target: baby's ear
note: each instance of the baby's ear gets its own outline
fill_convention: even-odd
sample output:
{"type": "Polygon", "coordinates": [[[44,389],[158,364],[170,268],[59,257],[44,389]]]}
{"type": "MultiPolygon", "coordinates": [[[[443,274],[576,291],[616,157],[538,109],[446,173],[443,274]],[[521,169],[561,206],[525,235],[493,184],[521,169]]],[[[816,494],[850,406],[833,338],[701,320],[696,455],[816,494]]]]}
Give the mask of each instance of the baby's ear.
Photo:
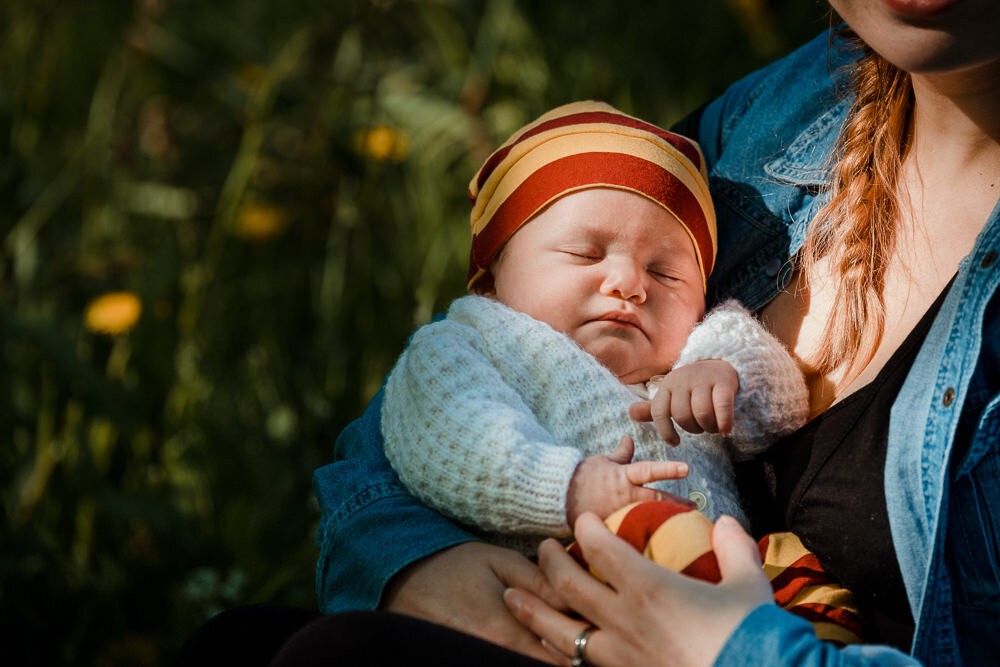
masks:
{"type": "Polygon", "coordinates": [[[488,286],[480,284],[483,281],[481,280],[471,287],[470,293],[475,295],[495,299],[496,297],[496,292],[495,287],[491,284],[488,286]]]}
{"type": "MultiPolygon", "coordinates": [[[[496,299],[496,291],[494,278],[491,270],[487,270],[472,286],[470,290],[471,293],[479,296],[496,299]]],[[[497,261],[494,260],[493,265],[497,261]]],[[[490,268],[492,270],[492,264],[490,268]]]]}

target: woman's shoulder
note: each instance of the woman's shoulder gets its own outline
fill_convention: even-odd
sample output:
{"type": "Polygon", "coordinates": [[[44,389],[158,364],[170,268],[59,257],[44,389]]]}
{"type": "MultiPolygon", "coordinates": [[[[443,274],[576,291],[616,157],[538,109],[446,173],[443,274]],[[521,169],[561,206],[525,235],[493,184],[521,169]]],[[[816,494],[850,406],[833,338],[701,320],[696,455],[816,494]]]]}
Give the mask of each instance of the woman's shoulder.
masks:
{"type": "Polygon", "coordinates": [[[858,57],[858,51],[832,31],[826,31],[791,53],[734,83],[718,98],[706,106],[699,121],[698,138],[709,166],[713,168],[726,156],[732,153],[774,151],[794,140],[800,130],[805,129],[816,119],[849,97],[846,67],[858,57]]]}

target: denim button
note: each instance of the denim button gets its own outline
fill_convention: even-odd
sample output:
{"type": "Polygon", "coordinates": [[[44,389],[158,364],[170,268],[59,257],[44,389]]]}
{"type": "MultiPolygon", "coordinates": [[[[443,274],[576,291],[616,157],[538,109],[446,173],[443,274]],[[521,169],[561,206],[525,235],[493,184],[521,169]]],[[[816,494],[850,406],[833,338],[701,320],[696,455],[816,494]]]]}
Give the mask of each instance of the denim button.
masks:
{"type": "Polygon", "coordinates": [[[953,402],[955,398],[955,391],[953,387],[948,387],[945,391],[943,395],[942,402],[945,407],[949,407],[953,402]]]}
{"type": "Polygon", "coordinates": [[[703,492],[697,491],[691,491],[689,495],[689,499],[695,503],[697,510],[701,511],[704,510],[707,505],[707,498],[703,492]]]}
{"type": "Polygon", "coordinates": [[[769,261],[765,267],[765,272],[768,277],[773,277],[777,275],[782,265],[782,261],[778,258],[774,258],[769,261]]]}
{"type": "Polygon", "coordinates": [[[984,256],[981,262],[981,267],[985,269],[991,267],[996,261],[998,257],[997,251],[991,250],[984,256]]]}

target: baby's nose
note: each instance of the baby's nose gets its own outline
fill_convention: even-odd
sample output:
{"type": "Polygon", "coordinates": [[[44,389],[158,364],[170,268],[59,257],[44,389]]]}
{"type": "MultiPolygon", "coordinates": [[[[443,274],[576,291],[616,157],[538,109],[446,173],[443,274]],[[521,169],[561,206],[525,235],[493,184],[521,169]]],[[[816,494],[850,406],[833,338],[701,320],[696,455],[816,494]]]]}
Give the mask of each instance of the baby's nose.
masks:
{"type": "Polygon", "coordinates": [[[646,297],[645,283],[646,272],[634,262],[620,260],[609,263],[609,270],[604,282],[602,291],[606,294],[628,301],[643,302],[646,297]]]}

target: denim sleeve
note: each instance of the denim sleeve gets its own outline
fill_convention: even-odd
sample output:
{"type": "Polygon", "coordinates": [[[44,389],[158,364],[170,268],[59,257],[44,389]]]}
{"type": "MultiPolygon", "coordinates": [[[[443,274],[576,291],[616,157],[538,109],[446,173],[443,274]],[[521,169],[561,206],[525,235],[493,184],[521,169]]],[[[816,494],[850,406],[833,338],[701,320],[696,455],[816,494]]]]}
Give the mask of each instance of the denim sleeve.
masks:
{"type": "Polygon", "coordinates": [[[380,426],[382,391],[371,402],[362,417],[351,423],[337,438],[334,463],[321,467],[314,472],[313,485],[322,513],[316,540],[320,551],[316,572],[316,584],[319,607],[324,614],[353,609],[374,609],[379,605],[384,588],[390,578],[406,566],[431,553],[475,538],[436,512],[423,506],[404,489],[384,456],[380,426]]]}
{"type": "Polygon", "coordinates": [[[786,665],[798,667],[828,666],[833,667],[861,666],[876,667],[915,666],[919,664],[916,660],[890,647],[871,645],[854,645],[840,649],[817,638],[810,623],[779,608],[773,604],[763,604],[750,613],[732,634],[714,664],[718,667],[742,667],[748,665],[786,665]]]}

